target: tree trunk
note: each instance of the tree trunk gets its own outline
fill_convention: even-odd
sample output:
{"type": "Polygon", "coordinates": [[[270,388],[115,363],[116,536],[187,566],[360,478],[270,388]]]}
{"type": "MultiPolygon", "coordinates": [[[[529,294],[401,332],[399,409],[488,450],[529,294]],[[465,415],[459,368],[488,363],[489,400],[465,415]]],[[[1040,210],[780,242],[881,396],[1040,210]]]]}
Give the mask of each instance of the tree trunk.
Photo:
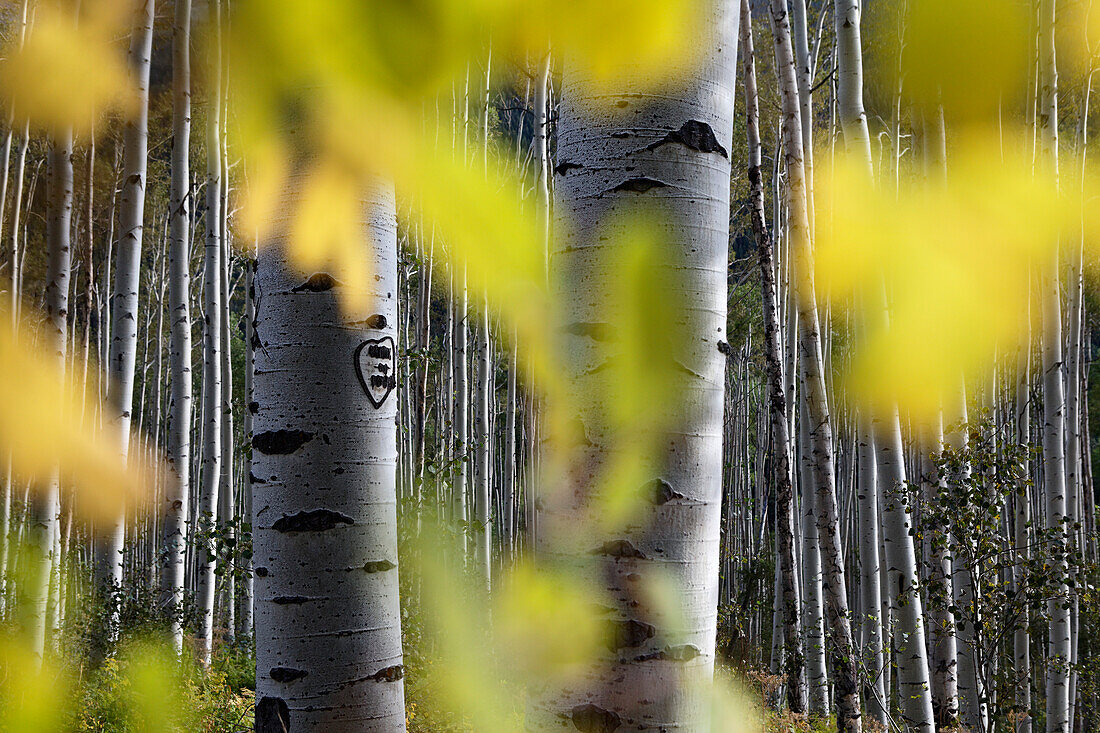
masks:
{"type": "Polygon", "coordinates": [[[628,722],[634,730],[704,729],[708,714],[698,687],[709,682],[714,664],[721,508],[722,414],[724,385],[730,164],[727,152],[732,140],[738,4],[726,1],[707,5],[699,66],[668,71],[685,73],[682,84],[652,92],[628,82],[593,95],[584,72],[567,64],[559,126],[555,216],[559,237],[552,243],[556,300],[562,307],[560,330],[563,352],[569,354],[566,381],[575,400],[577,424],[587,438],[571,463],[568,485],[539,497],[537,547],[549,560],[584,568],[585,578],[617,601],[608,623],[621,630],[603,657],[581,671],[568,689],[534,691],[529,725],[539,730],[558,729],[566,719],[579,729],[592,729],[596,719],[605,731],[628,722]],[[632,527],[604,537],[577,536],[577,515],[593,498],[601,467],[613,459],[618,443],[606,424],[607,405],[594,396],[608,387],[601,367],[607,354],[591,337],[611,315],[595,292],[614,277],[615,249],[626,222],[614,215],[627,206],[662,217],[660,229],[670,262],[660,277],[678,279],[677,294],[691,294],[667,316],[688,347],[680,353],[655,352],[654,359],[675,359],[682,367],[670,432],[660,435],[643,469],[652,479],[632,527]],[[670,628],[636,589],[659,576],[679,589],[679,629],[670,628]],[[591,562],[593,548],[630,548],[626,554],[610,550],[591,562]]]}
{"type": "Polygon", "coordinates": [[[222,406],[222,377],[221,338],[223,311],[222,304],[221,229],[221,183],[222,177],[220,119],[220,2],[214,0],[208,4],[212,34],[206,139],[206,207],[203,282],[204,303],[202,396],[203,400],[203,445],[199,528],[202,538],[197,549],[199,565],[197,597],[196,601],[200,618],[198,636],[199,658],[205,664],[209,664],[212,652],[216,577],[215,548],[211,534],[218,525],[218,496],[221,479],[223,411],[222,406]]]}
{"type": "MultiPolygon", "coordinates": [[[[71,219],[73,200],[72,135],[69,129],[53,136],[48,156],[47,217],[47,246],[48,254],[46,296],[48,322],[46,344],[64,381],[67,370],[67,341],[69,286],[71,263],[71,219]]],[[[25,624],[31,649],[40,665],[43,657],[47,628],[47,607],[52,567],[61,561],[55,550],[55,541],[59,539],[58,517],[60,509],[58,469],[54,468],[44,482],[42,489],[34,494],[30,520],[29,559],[32,565],[29,575],[27,607],[25,624]]]]}
{"type": "MultiPolygon", "coordinates": [[[[116,247],[116,263],[111,306],[111,336],[108,364],[108,397],[112,412],[106,417],[118,432],[120,456],[128,458],[137,350],[137,317],[145,198],[147,187],[148,115],[149,80],[155,0],[142,0],[136,4],[129,51],[129,62],[133,71],[137,96],[136,114],[125,123],[123,139],[123,163],[124,175],[121,187],[119,218],[119,236],[116,247]]],[[[102,589],[113,592],[122,585],[125,512],[101,529],[102,545],[98,562],[98,580],[102,589]]],[[[116,632],[118,608],[113,602],[108,622],[108,640],[113,639],[116,632]]]]}
{"type": "Polygon", "coordinates": [[[797,573],[794,532],[795,518],[790,447],[783,377],[781,333],[778,312],[772,239],[766,224],[761,164],[758,101],[750,0],[740,0],[740,34],[743,62],[749,161],[748,174],[752,204],[752,224],[759,255],[763,311],[767,385],[773,459],[772,466],[776,488],[776,534],[779,612],[782,621],[784,666],[788,707],[793,714],[804,714],[807,708],[807,693],[800,621],[801,603],[797,573]]]}
{"type": "Polygon", "coordinates": [[[257,731],[307,730],[387,732],[405,729],[396,533],[396,413],[397,239],[393,192],[386,186],[374,185],[365,196],[364,240],[371,268],[366,313],[345,314],[336,292],[302,285],[334,282],[325,272],[301,275],[291,270],[283,242],[269,243],[260,250],[255,282],[257,302],[252,488],[254,492],[254,561],[256,579],[257,731]]]}
{"type": "Polygon", "coordinates": [[[802,122],[786,0],[770,0],[770,10],[783,114],[782,130],[788,181],[789,235],[799,326],[799,360],[802,383],[801,392],[807,423],[817,529],[823,580],[825,618],[833,646],[833,677],[838,730],[853,733],[862,729],[855,653],[851,631],[836,492],[833,436],[826,391],[823,354],[816,299],[803,161],[802,122]]]}
{"type": "MultiPolygon", "coordinates": [[[[1050,550],[1058,557],[1066,549],[1067,513],[1064,440],[1065,434],[1065,396],[1062,372],[1062,325],[1059,276],[1060,260],[1056,241],[1045,265],[1040,271],[1039,294],[1041,304],[1043,391],[1043,477],[1046,506],[1046,527],[1058,536],[1050,550]]],[[[1068,607],[1067,563],[1063,560],[1052,563],[1051,576],[1057,591],[1048,602],[1049,628],[1046,682],[1047,733],[1068,733],[1071,702],[1069,698],[1070,616],[1068,607]]],[[[1058,86],[1055,44],[1055,0],[1039,0],[1039,33],[1041,154],[1039,165],[1054,176],[1058,176],[1058,86]]]]}
{"type": "Polygon", "coordinates": [[[170,228],[168,288],[169,292],[171,393],[170,397],[167,458],[169,471],[164,487],[161,584],[161,605],[171,614],[173,643],[178,656],[183,648],[182,608],[184,587],[186,521],[189,515],[189,496],[191,451],[190,434],[192,403],[190,288],[190,229],[192,208],[189,160],[190,138],[190,34],[191,0],[176,0],[173,33],[173,134],[169,207],[170,228]]]}

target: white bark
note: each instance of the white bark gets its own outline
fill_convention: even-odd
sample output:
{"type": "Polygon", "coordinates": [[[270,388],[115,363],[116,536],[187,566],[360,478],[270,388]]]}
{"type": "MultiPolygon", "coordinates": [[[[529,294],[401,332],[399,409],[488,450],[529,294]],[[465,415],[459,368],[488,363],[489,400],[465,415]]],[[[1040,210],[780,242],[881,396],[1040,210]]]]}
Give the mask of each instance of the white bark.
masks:
{"type": "Polygon", "coordinates": [[[785,672],[788,707],[793,714],[804,714],[808,705],[801,623],[801,612],[794,531],[796,524],[793,490],[793,473],[782,360],[783,356],[772,240],[766,225],[761,167],[758,100],[751,12],[749,0],[740,0],[740,37],[743,62],[749,161],[748,173],[752,203],[752,222],[759,252],[762,296],[770,425],[776,488],[776,545],[777,549],[775,618],[773,633],[781,630],[783,666],[785,672]]]}
{"type": "MultiPolygon", "coordinates": [[[[953,597],[952,566],[949,548],[944,538],[939,542],[933,542],[933,532],[941,528],[924,527],[923,553],[929,594],[936,593],[941,602],[931,603],[928,621],[933,711],[937,728],[950,728],[956,724],[959,710],[958,661],[955,631],[956,623],[951,604],[953,597]]],[[[923,500],[928,506],[937,501],[937,494],[946,484],[934,460],[943,448],[942,416],[937,413],[928,424],[920,425],[920,475],[923,500]]]]}
{"type": "Polygon", "coordinates": [[[860,577],[861,641],[864,672],[865,706],[874,720],[884,727],[888,724],[889,703],[884,673],[885,658],[883,639],[882,602],[880,579],[881,572],[879,508],[874,439],[869,418],[862,412],[858,418],[859,433],[857,494],[859,510],[859,561],[860,577]]]}
{"type": "Polygon", "coordinates": [[[223,311],[222,305],[221,228],[221,183],[222,177],[220,119],[220,10],[218,0],[214,0],[208,4],[212,37],[206,137],[206,207],[203,279],[203,371],[202,388],[203,410],[203,432],[201,489],[198,519],[200,530],[205,528],[207,536],[197,547],[199,568],[196,599],[200,620],[198,635],[199,659],[209,665],[212,651],[216,579],[215,548],[208,535],[218,525],[218,495],[221,478],[223,413],[222,406],[222,377],[221,338],[223,311]]]}
{"type": "Polygon", "coordinates": [[[178,656],[183,650],[183,631],[180,621],[182,610],[186,548],[186,523],[189,513],[191,447],[190,438],[192,399],[190,288],[190,230],[191,210],[189,154],[190,144],[190,32],[191,0],[176,0],[173,33],[173,132],[169,211],[170,220],[168,281],[169,297],[171,391],[170,395],[167,456],[169,471],[165,485],[162,509],[163,518],[161,570],[161,604],[172,616],[173,643],[178,656]]]}
{"type": "MultiPolygon", "coordinates": [[[[123,139],[123,169],[119,213],[119,226],[111,310],[111,337],[107,369],[109,377],[108,398],[112,410],[105,416],[118,431],[120,456],[128,457],[137,347],[137,311],[145,197],[147,189],[148,113],[149,79],[155,0],[141,0],[136,3],[129,52],[129,62],[132,69],[137,99],[134,116],[125,123],[123,139]]],[[[125,515],[121,514],[101,530],[102,545],[98,562],[98,582],[107,590],[119,588],[122,582],[125,515]]],[[[112,609],[107,636],[113,636],[117,619],[117,609],[112,609]]]]}
{"type": "Polygon", "coordinates": [[[255,406],[252,473],[257,671],[257,731],[307,730],[392,732],[405,729],[396,533],[396,411],[397,240],[393,192],[387,186],[373,185],[364,197],[364,240],[372,275],[366,286],[367,311],[345,314],[338,299],[343,286],[327,273],[300,274],[291,270],[282,240],[266,244],[260,251],[255,281],[257,305],[254,395],[255,406]]]}
{"type": "MultiPolygon", "coordinates": [[[[48,254],[46,296],[48,326],[45,343],[64,381],[67,368],[67,342],[69,285],[71,265],[71,220],[73,197],[72,133],[68,129],[53,136],[48,156],[47,217],[47,246],[48,254]]],[[[47,629],[47,605],[52,568],[60,561],[55,548],[58,539],[59,491],[59,474],[56,467],[46,479],[41,490],[34,494],[30,517],[29,556],[30,567],[25,625],[31,651],[40,665],[43,656],[47,629]]]]}
{"type": "Polygon", "coordinates": [[[635,730],[706,730],[708,713],[700,694],[713,673],[718,582],[729,195],[738,5],[727,1],[706,5],[699,66],[667,69],[685,74],[681,84],[655,92],[631,82],[593,94],[584,70],[566,62],[558,139],[554,213],[559,236],[551,244],[556,300],[562,307],[560,330],[572,398],[586,441],[575,450],[567,485],[539,497],[537,546],[550,560],[581,568],[584,578],[616,600],[607,622],[619,631],[600,660],[582,669],[568,689],[534,690],[528,725],[538,730],[557,730],[568,719],[578,728],[611,730],[626,725],[635,730]],[[599,295],[610,280],[626,222],[613,215],[630,206],[657,216],[671,262],[664,276],[681,283],[666,325],[682,332],[685,349],[679,354],[656,351],[653,359],[674,359],[683,369],[676,402],[668,416],[674,427],[657,441],[643,468],[652,479],[632,526],[604,538],[578,530],[577,515],[591,506],[601,467],[611,459],[617,442],[605,420],[607,406],[598,397],[606,388],[607,374],[598,369],[609,356],[607,342],[596,341],[617,319],[599,295]],[[681,623],[675,628],[636,590],[658,574],[677,587],[681,623]]]}
{"type": "Polygon", "coordinates": [[[834,654],[833,677],[838,730],[850,733],[862,730],[855,651],[852,638],[836,492],[833,437],[825,381],[825,370],[815,291],[813,258],[803,162],[801,103],[797,88],[795,64],[785,0],[771,0],[770,9],[783,114],[782,130],[788,182],[790,248],[799,326],[798,344],[801,406],[809,434],[810,462],[819,548],[822,570],[825,621],[832,641],[834,654]]]}
{"type": "MultiPolygon", "coordinates": [[[[1043,378],[1043,429],[1042,433],[1044,490],[1046,505],[1046,526],[1061,536],[1051,549],[1056,555],[1064,549],[1067,513],[1065,463],[1065,395],[1062,372],[1062,324],[1059,276],[1060,260],[1056,241],[1050,256],[1040,272],[1039,285],[1042,330],[1041,347],[1043,378]]],[[[1052,577],[1058,590],[1048,603],[1049,627],[1046,685],[1047,733],[1068,733],[1071,705],[1069,664],[1071,653],[1070,614],[1066,603],[1068,595],[1067,567],[1064,560],[1052,564],[1052,577]]],[[[1040,165],[1053,176],[1058,176],[1058,85],[1055,44],[1055,0],[1039,0],[1040,121],[1041,145],[1040,165]]]]}

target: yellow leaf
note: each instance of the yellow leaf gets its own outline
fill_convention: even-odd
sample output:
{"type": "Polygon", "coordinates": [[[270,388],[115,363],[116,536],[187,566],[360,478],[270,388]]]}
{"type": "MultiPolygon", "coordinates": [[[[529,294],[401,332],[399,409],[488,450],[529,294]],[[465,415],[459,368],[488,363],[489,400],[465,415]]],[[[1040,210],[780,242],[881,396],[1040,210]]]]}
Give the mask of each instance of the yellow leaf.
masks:
{"type": "MultiPolygon", "coordinates": [[[[22,475],[44,477],[56,468],[78,488],[79,510],[94,518],[115,518],[125,503],[143,495],[150,484],[148,468],[142,466],[140,454],[133,450],[130,467],[121,457],[119,436],[112,427],[99,428],[91,417],[94,411],[82,409],[81,395],[69,380],[63,378],[53,358],[27,345],[33,343],[31,334],[22,332],[18,341],[9,326],[0,329],[0,450],[11,455],[13,470],[22,475]]],[[[0,309],[0,323],[10,323],[10,316],[0,309]]],[[[93,387],[86,391],[90,400],[95,393],[93,387]]],[[[101,406],[99,413],[110,412],[101,406]]]]}
{"type": "Polygon", "coordinates": [[[6,59],[0,67],[0,91],[15,108],[18,118],[26,117],[37,127],[56,132],[71,125],[77,135],[89,130],[100,113],[112,108],[132,114],[135,100],[130,76],[125,59],[113,39],[122,31],[119,8],[127,5],[121,0],[101,0],[90,4],[88,11],[78,24],[71,9],[65,12],[52,3],[39,3],[34,24],[21,49],[14,38],[5,50],[6,59]]]}

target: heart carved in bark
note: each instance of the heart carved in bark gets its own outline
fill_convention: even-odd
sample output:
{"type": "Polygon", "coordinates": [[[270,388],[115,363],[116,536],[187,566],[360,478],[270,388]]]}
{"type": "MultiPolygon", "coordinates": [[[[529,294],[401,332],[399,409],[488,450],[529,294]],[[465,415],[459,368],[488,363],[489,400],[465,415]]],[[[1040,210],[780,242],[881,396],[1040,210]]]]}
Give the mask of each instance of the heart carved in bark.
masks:
{"type": "Polygon", "coordinates": [[[377,339],[367,339],[355,349],[354,358],[356,374],[370,402],[375,409],[379,409],[396,386],[395,369],[395,345],[392,337],[387,336],[377,339]]]}

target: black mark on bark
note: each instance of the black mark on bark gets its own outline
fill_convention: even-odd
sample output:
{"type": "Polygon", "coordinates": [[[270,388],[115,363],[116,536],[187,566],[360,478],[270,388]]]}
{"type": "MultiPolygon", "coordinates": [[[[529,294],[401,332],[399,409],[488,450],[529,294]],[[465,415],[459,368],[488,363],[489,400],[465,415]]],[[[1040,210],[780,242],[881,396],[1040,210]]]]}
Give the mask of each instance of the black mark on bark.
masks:
{"type": "Polygon", "coordinates": [[[281,532],[317,532],[330,530],[341,524],[353,525],[355,520],[341,513],[325,509],[317,509],[309,511],[302,511],[292,515],[284,515],[272,525],[274,530],[281,532]]]}
{"type": "Polygon", "coordinates": [[[366,321],[366,327],[373,329],[383,329],[387,327],[388,322],[385,316],[380,314],[376,314],[369,317],[366,321]]]}
{"type": "Polygon", "coordinates": [[[679,130],[670,132],[662,139],[648,146],[645,150],[654,150],[662,145],[676,143],[681,144],[693,150],[705,153],[718,153],[723,157],[728,158],[727,152],[717,139],[711,127],[706,123],[695,120],[689,120],[683,124],[679,130]]]}
{"type": "Polygon", "coordinates": [[[606,542],[593,552],[593,554],[600,554],[618,558],[632,558],[645,559],[645,555],[635,547],[627,540],[620,539],[606,542]]]}
{"type": "Polygon", "coordinates": [[[404,670],[402,665],[394,665],[380,670],[369,678],[377,682],[393,682],[402,679],[404,675],[404,670]]]}
{"type": "Polygon", "coordinates": [[[307,671],[299,669],[284,667],[275,667],[270,670],[270,676],[274,681],[282,683],[291,682],[309,675],[307,671]]]}
{"type": "Polygon", "coordinates": [[[565,175],[569,170],[582,168],[585,167],[581,164],[568,161],[563,161],[554,167],[554,173],[557,175],[565,175]]]}
{"type": "Polygon", "coordinates": [[[278,596],[272,599],[272,602],[278,605],[301,605],[312,599],[304,596],[278,596]]]}
{"type": "Polygon", "coordinates": [[[252,440],[252,446],[260,452],[266,455],[288,455],[294,453],[303,445],[313,438],[314,434],[306,431],[298,430],[277,430],[260,433],[254,436],[252,440]]]}
{"type": "Polygon", "coordinates": [[[376,573],[390,570],[396,567],[396,565],[388,560],[381,560],[379,561],[373,561],[367,562],[364,566],[364,570],[368,573],[376,573]]]}
{"type": "Polygon", "coordinates": [[[284,699],[264,696],[256,705],[255,720],[255,733],[289,733],[289,709],[284,699]]]}
{"type": "Polygon", "coordinates": [[[610,190],[611,192],[624,191],[630,191],[638,193],[644,193],[656,188],[668,187],[668,184],[658,180],[646,177],[635,177],[624,181],[610,190]]]}
{"type": "Polygon", "coordinates": [[[651,495],[655,504],[662,505],[672,500],[685,499],[684,495],[672,489],[671,485],[665,480],[659,478],[653,480],[650,485],[652,489],[651,495]]]}
{"type": "Polygon", "coordinates": [[[633,619],[629,619],[623,622],[613,622],[609,624],[607,643],[609,649],[613,651],[617,649],[638,647],[654,636],[655,630],[652,625],[633,619]]]}
{"type": "Polygon", "coordinates": [[[583,733],[613,733],[621,726],[621,718],[614,712],[590,704],[573,707],[570,716],[574,727],[583,733]]]}
{"type": "Polygon", "coordinates": [[[292,292],[324,292],[332,289],[341,284],[331,274],[323,273],[316,273],[309,277],[307,281],[292,289],[292,292]]]}
{"type": "Polygon", "coordinates": [[[603,342],[612,341],[615,336],[615,328],[612,324],[606,323],[600,323],[574,322],[564,328],[565,332],[578,336],[585,336],[597,341],[603,342]]]}

